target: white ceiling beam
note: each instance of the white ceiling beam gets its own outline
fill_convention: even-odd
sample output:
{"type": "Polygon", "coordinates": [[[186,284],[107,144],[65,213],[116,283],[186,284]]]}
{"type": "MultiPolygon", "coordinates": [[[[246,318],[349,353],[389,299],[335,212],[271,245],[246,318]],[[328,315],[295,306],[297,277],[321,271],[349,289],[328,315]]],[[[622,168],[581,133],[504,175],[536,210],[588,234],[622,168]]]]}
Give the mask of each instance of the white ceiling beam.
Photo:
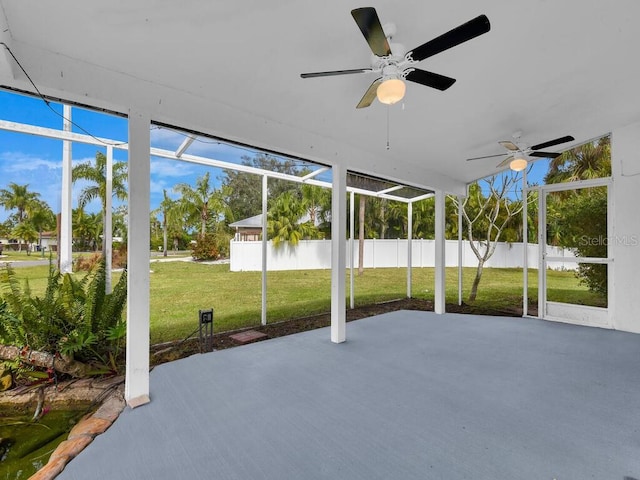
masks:
{"type": "MultiPolygon", "coordinates": [[[[301,177],[289,174],[264,170],[259,168],[190,154],[177,155],[180,148],[176,152],[151,146],[150,151],[151,156],[183,161],[225,169],[229,169],[259,175],[266,175],[271,178],[276,178],[291,181],[297,183],[305,183],[331,189],[331,183],[314,179],[314,176],[329,170],[329,167],[322,167],[313,172],[315,175],[308,175],[301,177]]],[[[0,129],[20,133],[105,147],[109,145],[119,150],[128,150],[128,143],[116,140],[91,136],[89,135],[8,121],[0,119],[0,129]]],[[[403,188],[403,186],[397,186],[378,192],[374,192],[348,186],[347,191],[362,194],[368,196],[374,196],[407,203],[423,197],[409,198],[399,197],[383,193],[403,188]]],[[[181,146],[186,144],[187,137],[181,146]]]]}
{"type": "Polygon", "coordinates": [[[196,138],[195,135],[188,135],[184,140],[180,146],[178,148],[175,153],[176,158],[180,158],[183,154],[186,151],[196,138]]]}

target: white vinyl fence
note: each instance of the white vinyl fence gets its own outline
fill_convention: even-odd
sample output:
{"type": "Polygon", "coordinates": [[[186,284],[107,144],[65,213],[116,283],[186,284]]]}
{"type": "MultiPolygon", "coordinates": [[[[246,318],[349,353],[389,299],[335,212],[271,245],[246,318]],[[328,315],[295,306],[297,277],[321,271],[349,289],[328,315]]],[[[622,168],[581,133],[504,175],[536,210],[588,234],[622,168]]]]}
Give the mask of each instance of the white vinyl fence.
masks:
{"type": "MultiPolygon", "coordinates": [[[[267,250],[267,269],[272,271],[277,270],[331,269],[331,240],[304,240],[294,247],[282,243],[277,249],[269,240],[267,250]]],[[[364,268],[390,268],[407,266],[407,239],[387,240],[367,239],[364,246],[364,268]]],[[[231,241],[230,250],[230,271],[261,271],[261,241],[231,241]]],[[[494,254],[484,266],[499,268],[523,268],[523,243],[498,243],[494,254]]],[[[435,240],[413,239],[412,244],[412,267],[433,267],[435,263],[435,240]]],[[[549,264],[549,268],[556,270],[568,270],[575,269],[577,264],[569,259],[576,257],[570,250],[547,246],[547,255],[555,257],[567,257],[568,262],[555,262],[549,264]]],[[[447,240],[445,250],[446,266],[458,266],[458,242],[454,240],[447,240]]],[[[477,267],[477,259],[468,242],[463,240],[462,263],[464,267],[477,267]]],[[[538,244],[528,244],[528,268],[538,268],[538,244]]],[[[358,241],[354,240],[353,244],[354,266],[358,265],[358,241]]],[[[347,266],[350,265],[351,252],[347,243],[347,266]]]]}

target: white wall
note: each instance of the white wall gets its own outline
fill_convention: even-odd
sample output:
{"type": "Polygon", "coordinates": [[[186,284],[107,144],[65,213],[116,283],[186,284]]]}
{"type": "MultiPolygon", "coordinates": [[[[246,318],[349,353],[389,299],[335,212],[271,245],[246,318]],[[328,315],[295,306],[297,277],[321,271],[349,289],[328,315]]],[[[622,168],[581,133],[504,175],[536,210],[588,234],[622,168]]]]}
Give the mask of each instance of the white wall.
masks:
{"type": "Polygon", "coordinates": [[[640,270],[640,216],[639,212],[640,172],[640,123],[635,123],[624,128],[613,130],[612,136],[613,210],[613,237],[609,241],[613,263],[610,267],[609,282],[611,316],[613,328],[633,332],[640,333],[640,299],[638,283],[638,277],[640,270]]]}
{"type": "MultiPolygon", "coordinates": [[[[330,269],[331,243],[328,239],[302,241],[295,247],[284,245],[277,249],[268,241],[268,270],[330,269]]],[[[365,240],[364,255],[364,268],[394,268],[407,266],[407,240],[371,240],[365,240]]],[[[232,241],[230,251],[230,271],[261,271],[261,242],[244,241],[242,242],[232,241]]],[[[485,265],[489,267],[523,267],[523,245],[519,243],[499,243],[494,254],[485,265]]],[[[435,263],[434,250],[434,240],[412,240],[412,267],[433,267],[435,263]]],[[[446,266],[458,266],[457,254],[458,249],[456,240],[449,240],[446,244],[445,256],[446,266]]],[[[463,244],[463,267],[477,267],[477,259],[466,240],[463,244]]],[[[538,254],[537,244],[529,244],[529,268],[537,268],[538,254]]],[[[573,256],[570,252],[554,247],[547,247],[550,256],[573,256]]],[[[575,269],[575,263],[568,262],[549,265],[553,269],[575,269]]],[[[354,241],[354,263],[357,267],[358,257],[358,243],[354,241]]],[[[347,246],[347,265],[350,265],[351,252],[347,246]]]]}

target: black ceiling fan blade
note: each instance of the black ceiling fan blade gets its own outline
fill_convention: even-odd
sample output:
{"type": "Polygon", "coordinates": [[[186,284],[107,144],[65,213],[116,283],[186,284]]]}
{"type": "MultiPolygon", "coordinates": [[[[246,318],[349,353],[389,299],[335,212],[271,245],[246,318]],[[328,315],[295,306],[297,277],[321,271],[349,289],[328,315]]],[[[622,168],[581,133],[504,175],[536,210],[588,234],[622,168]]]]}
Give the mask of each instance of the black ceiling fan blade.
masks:
{"type": "Polygon", "coordinates": [[[430,87],[443,91],[452,86],[457,81],[455,79],[431,72],[419,69],[415,69],[406,75],[406,80],[421,84],[430,87]]]}
{"type": "Polygon", "coordinates": [[[465,42],[485,33],[490,30],[490,21],[485,15],[481,15],[414,49],[410,54],[414,61],[420,61],[465,42]]]}
{"type": "Polygon", "coordinates": [[[301,78],[310,78],[332,76],[353,74],[368,73],[373,70],[370,68],[364,68],[362,69],[355,69],[343,70],[320,72],[304,73],[300,74],[301,78]]]}
{"type": "Polygon", "coordinates": [[[382,81],[382,78],[378,78],[371,84],[356,107],[357,109],[369,107],[376,98],[377,90],[378,87],[382,81]]]}
{"type": "Polygon", "coordinates": [[[559,138],[538,144],[531,147],[532,150],[539,150],[548,147],[576,140],[573,136],[565,136],[559,138]]]}
{"type": "Polygon", "coordinates": [[[562,154],[558,153],[548,152],[537,151],[529,152],[529,156],[535,157],[546,158],[556,158],[560,156],[562,154]]]}
{"type": "Polygon", "coordinates": [[[352,10],[351,13],[374,54],[381,57],[391,55],[390,47],[376,11],[374,7],[364,7],[352,10]]]}
{"type": "Polygon", "coordinates": [[[466,161],[471,161],[498,157],[506,155],[510,155],[510,153],[500,153],[502,154],[498,154],[483,156],[466,159],[466,161]]]}

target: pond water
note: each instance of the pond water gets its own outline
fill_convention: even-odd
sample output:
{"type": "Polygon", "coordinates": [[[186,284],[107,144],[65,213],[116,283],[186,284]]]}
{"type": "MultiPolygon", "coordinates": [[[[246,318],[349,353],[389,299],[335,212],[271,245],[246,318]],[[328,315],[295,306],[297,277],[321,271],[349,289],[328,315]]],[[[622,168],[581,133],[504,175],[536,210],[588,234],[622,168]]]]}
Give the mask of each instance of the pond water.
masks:
{"type": "Polygon", "coordinates": [[[67,438],[69,432],[75,423],[86,413],[86,409],[74,410],[53,410],[47,413],[35,422],[31,422],[31,416],[5,416],[0,409],[0,480],[23,480],[27,479],[46,464],[51,454],[59,444],[67,438]]]}

